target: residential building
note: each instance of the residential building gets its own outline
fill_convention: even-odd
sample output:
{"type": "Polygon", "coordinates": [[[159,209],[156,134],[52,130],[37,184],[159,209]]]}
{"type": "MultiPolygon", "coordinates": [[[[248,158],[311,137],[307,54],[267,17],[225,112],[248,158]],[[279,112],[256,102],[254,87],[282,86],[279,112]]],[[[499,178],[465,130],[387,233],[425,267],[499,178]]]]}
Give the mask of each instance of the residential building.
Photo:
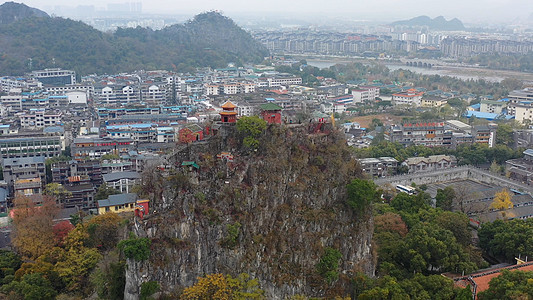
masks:
{"type": "Polygon", "coordinates": [[[396,174],[397,169],[398,165],[398,161],[394,158],[390,157],[380,157],[378,158],[370,158],[358,159],[358,161],[361,166],[363,172],[373,177],[383,177],[392,175],[396,174]]]}
{"type": "Polygon", "coordinates": [[[44,110],[33,110],[28,113],[23,113],[19,115],[20,123],[21,123],[21,127],[26,128],[31,128],[33,129],[46,127],[60,125],[62,120],[62,112],[54,113],[47,112],[44,110]]]}
{"type": "Polygon", "coordinates": [[[524,119],[533,120],[531,113],[533,105],[533,87],[529,87],[521,90],[515,90],[509,93],[508,97],[509,101],[508,106],[508,114],[516,117],[516,120],[523,121],[524,119]],[[522,108],[520,112],[516,111],[518,106],[522,108]]]}
{"type": "Polygon", "coordinates": [[[62,148],[60,136],[47,136],[37,135],[30,137],[16,135],[14,136],[7,136],[0,139],[0,151],[2,158],[15,158],[26,157],[43,156],[48,158],[61,155],[62,148]]]}
{"type": "Polygon", "coordinates": [[[337,103],[325,102],[320,105],[321,111],[322,112],[326,114],[331,114],[338,113],[340,114],[346,112],[346,105],[341,103],[337,103]]]}
{"type": "Polygon", "coordinates": [[[516,121],[522,122],[529,121],[533,121],[533,105],[532,107],[533,100],[531,103],[528,101],[522,101],[518,104],[514,105],[513,110],[514,108],[514,116],[516,121]]]}
{"type": "Polygon", "coordinates": [[[446,130],[444,122],[422,122],[418,123],[406,123],[398,126],[394,125],[389,128],[385,133],[385,138],[392,142],[397,142],[403,145],[423,145],[432,147],[433,146],[451,146],[452,133],[450,130],[446,130]]]}
{"type": "Polygon", "coordinates": [[[210,84],[205,86],[205,92],[207,96],[215,96],[219,95],[219,86],[217,85],[210,84]]]}
{"type": "Polygon", "coordinates": [[[40,70],[31,72],[30,76],[35,79],[39,81],[45,85],[71,85],[76,84],[76,72],[69,70],[64,70],[57,68],[49,68],[51,69],[40,70]]]}
{"type": "Polygon", "coordinates": [[[503,101],[485,100],[481,100],[480,105],[480,112],[491,113],[501,114],[503,111],[507,106],[507,102],[503,101]]]}
{"type": "Polygon", "coordinates": [[[68,184],[64,185],[65,189],[73,195],[67,198],[62,200],[61,204],[63,208],[72,208],[74,207],[88,209],[96,207],[94,196],[96,192],[96,187],[91,183],[73,183],[68,184]]]}
{"type": "Polygon", "coordinates": [[[439,107],[444,105],[447,104],[447,100],[439,97],[424,97],[421,99],[421,103],[420,106],[425,107],[439,107]]]}
{"type": "Polygon", "coordinates": [[[495,124],[490,124],[488,125],[477,125],[472,127],[472,132],[473,142],[476,143],[486,144],[490,147],[494,146],[496,142],[496,137],[497,125],[495,124]]]}
{"type": "Polygon", "coordinates": [[[35,185],[39,184],[40,185],[45,182],[45,157],[41,156],[35,157],[9,158],[3,159],[3,175],[10,191],[14,191],[15,182],[28,179],[40,179],[38,180],[20,182],[19,188],[26,189],[26,186],[32,185],[27,189],[35,189],[35,185]]]}
{"type": "Polygon", "coordinates": [[[392,95],[392,100],[393,104],[398,105],[409,105],[420,106],[421,102],[424,92],[420,92],[415,89],[409,89],[408,91],[396,93],[392,95]]]}
{"type": "Polygon", "coordinates": [[[43,181],[38,177],[35,178],[21,179],[16,180],[13,185],[14,195],[21,194],[26,196],[37,195],[41,195],[43,190],[43,181]]]}
{"type": "Polygon", "coordinates": [[[414,173],[428,171],[434,171],[446,169],[451,168],[456,166],[456,159],[454,156],[442,155],[434,155],[427,157],[414,157],[408,158],[401,164],[408,167],[410,173],[414,173]]]}
{"type": "Polygon", "coordinates": [[[105,138],[83,137],[81,138],[75,138],[71,146],[71,152],[72,156],[75,160],[98,159],[107,154],[114,154],[119,155],[126,154],[134,148],[134,141],[129,138],[105,138]]]}
{"type": "Polygon", "coordinates": [[[72,160],[70,161],[59,162],[52,164],[51,169],[53,182],[65,185],[73,184],[90,183],[96,186],[100,185],[102,182],[102,169],[100,161],[96,160],[78,161],[72,160]]]}
{"type": "Polygon", "coordinates": [[[357,89],[352,90],[353,102],[353,103],[357,103],[374,102],[379,95],[380,91],[381,90],[377,87],[368,87],[362,86],[357,89]]]}
{"type": "MultiPolygon", "coordinates": [[[[265,79],[261,78],[260,79],[260,86],[263,81],[266,85],[266,87],[272,88],[273,87],[278,87],[285,86],[287,87],[291,85],[297,85],[302,84],[302,78],[300,77],[296,77],[291,75],[287,75],[285,76],[269,77],[265,79]]],[[[262,86],[265,86],[264,83],[262,86]]]]}

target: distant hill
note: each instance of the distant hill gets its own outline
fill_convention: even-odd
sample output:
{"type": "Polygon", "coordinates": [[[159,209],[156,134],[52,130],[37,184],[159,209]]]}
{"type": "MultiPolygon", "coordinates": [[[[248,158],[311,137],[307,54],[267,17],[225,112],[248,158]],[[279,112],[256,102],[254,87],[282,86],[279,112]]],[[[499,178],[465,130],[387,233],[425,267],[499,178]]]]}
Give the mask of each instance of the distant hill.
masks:
{"type": "MultiPolygon", "coordinates": [[[[74,70],[79,74],[126,72],[141,69],[164,69],[184,72],[191,71],[196,66],[223,67],[232,62],[238,65],[247,62],[260,62],[268,54],[268,50],[248,33],[239,27],[230,19],[215,12],[208,12],[196,16],[185,24],[174,25],[161,30],[153,30],[145,28],[119,29],[113,34],[103,33],[84,23],[62,18],[39,18],[33,17],[7,24],[0,24],[0,75],[19,75],[29,71],[29,58],[32,58],[32,69],[40,69],[50,67],[60,67],[74,70]]],[[[0,9],[0,15],[4,14],[2,5],[0,9]]]]}
{"type": "Polygon", "coordinates": [[[449,21],[447,21],[444,17],[440,16],[433,19],[427,16],[420,16],[407,20],[397,21],[390,24],[390,25],[395,26],[425,27],[435,30],[454,31],[466,30],[462,22],[456,18],[449,21]]]}
{"type": "Polygon", "coordinates": [[[25,4],[21,4],[13,2],[6,2],[0,6],[0,24],[9,24],[15,22],[19,20],[28,18],[37,17],[49,18],[48,14],[40,10],[26,6],[25,4]]]}

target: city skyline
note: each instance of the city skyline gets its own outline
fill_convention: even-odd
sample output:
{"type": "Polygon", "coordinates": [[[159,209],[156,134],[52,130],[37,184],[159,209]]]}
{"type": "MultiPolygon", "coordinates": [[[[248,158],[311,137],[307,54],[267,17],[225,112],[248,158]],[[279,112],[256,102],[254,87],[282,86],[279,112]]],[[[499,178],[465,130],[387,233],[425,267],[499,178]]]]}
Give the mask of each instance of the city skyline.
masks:
{"type": "Polygon", "coordinates": [[[169,3],[163,0],[108,1],[96,0],[89,3],[79,0],[48,0],[44,1],[34,0],[24,0],[20,3],[52,13],[67,7],[74,8],[78,6],[94,6],[95,10],[99,11],[108,9],[108,4],[142,3],[142,13],[154,13],[172,15],[196,14],[203,11],[218,10],[230,16],[238,15],[246,13],[257,15],[271,16],[273,15],[285,17],[292,16],[299,19],[312,19],[321,14],[326,19],[338,17],[342,17],[347,19],[386,22],[387,20],[394,21],[424,15],[432,17],[443,16],[447,19],[457,18],[466,23],[490,23],[494,22],[503,23],[529,19],[533,16],[533,6],[529,0],[498,0],[468,1],[450,0],[443,6],[441,1],[433,0],[428,1],[408,0],[404,1],[388,0],[379,0],[370,2],[356,1],[330,0],[326,5],[321,1],[314,0],[306,1],[299,0],[289,2],[277,0],[270,0],[268,4],[241,0],[230,0],[220,1],[206,0],[196,1],[192,4],[184,1],[169,3]]]}

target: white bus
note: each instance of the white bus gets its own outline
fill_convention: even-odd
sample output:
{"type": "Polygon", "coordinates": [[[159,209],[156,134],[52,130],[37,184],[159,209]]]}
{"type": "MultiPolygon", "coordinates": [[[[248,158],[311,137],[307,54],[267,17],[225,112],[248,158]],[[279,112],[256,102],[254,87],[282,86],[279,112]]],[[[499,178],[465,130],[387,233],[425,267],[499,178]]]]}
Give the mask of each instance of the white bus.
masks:
{"type": "Polygon", "coordinates": [[[401,185],[397,185],[396,188],[397,191],[406,193],[410,195],[414,195],[416,193],[416,189],[412,187],[401,185]]]}

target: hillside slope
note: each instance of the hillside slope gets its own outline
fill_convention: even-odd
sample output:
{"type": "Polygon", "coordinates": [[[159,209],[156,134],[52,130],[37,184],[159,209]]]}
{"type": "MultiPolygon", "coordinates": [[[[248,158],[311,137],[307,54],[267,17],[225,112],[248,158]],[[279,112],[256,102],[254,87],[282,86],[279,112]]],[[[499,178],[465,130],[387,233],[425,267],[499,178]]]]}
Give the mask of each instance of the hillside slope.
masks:
{"type": "MultiPolygon", "coordinates": [[[[230,19],[214,12],[209,12],[198,15],[185,24],[176,25],[160,30],[153,30],[144,28],[120,29],[111,34],[101,32],[84,23],[62,18],[39,18],[31,17],[0,25],[0,67],[3,75],[20,75],[30,70],[29,58],[32,58],[32,69],[39,69],[51,67],[60,67],[77,71],[81,75],[96,73],[114,73],[131,71],[141,69],[164,69],[185,72],[190,71],[195,67],[224,67],[230,62],[240,64],[247,62],[260,62],[268,53],[265,47],[255,40],[246,32],[240,28],[230,19]]],[[[5,5],[0,7],[0,15],[7,15],[5,5]]]]}
{"type": "Polygon", "coordinates": [[[144,191],[150,194],[156,212],[147,218],[137,228],[137,235],[152,238],[152,254],[147,262],[128,261],[126,280],[125,299],[136,299],[142,282],[159,281],[163,292],[171,292],[193,284],[198,276],[212,273],[237,274],[245,272],[258,279],[268,299],[282,299],[297,294],[320,297],[348,294],[352,275],[359,271],[373,276],[375,267],[375,258],[372,247],[373,221],[370,209],[358,215],[346,203],[346,184],[361,174],[346,145],[341,133],[309,134],[306,124],[296,128],[273,126],[261,137],[259,152],[244,152],[238,136],[230,132],[224,137],[218,136],[206,144],[193,144],[176,155],[175,166],[181,166],[183,161],[193,160],[200,166],[197,172],[179,168],[167,176],[159,171],[144,175],[144,191]],[[317,265],[324,253],[326,246],[338,250],[341,255],[338,272],[339,278],[331,283],[317,272],[317,265]],[[228,162],[216,158],[221,151],[230,151],[236,158],[228,162]]]}
{"type": "Polygon", "coordinates": [[[26,6],[26,5],[13,2],[4,2],[0,7],[0,24],[9,24],[17,21],[22,19],[39,17],[45,18],[49,18],[48,14],[40,10],[26,6]]]}

